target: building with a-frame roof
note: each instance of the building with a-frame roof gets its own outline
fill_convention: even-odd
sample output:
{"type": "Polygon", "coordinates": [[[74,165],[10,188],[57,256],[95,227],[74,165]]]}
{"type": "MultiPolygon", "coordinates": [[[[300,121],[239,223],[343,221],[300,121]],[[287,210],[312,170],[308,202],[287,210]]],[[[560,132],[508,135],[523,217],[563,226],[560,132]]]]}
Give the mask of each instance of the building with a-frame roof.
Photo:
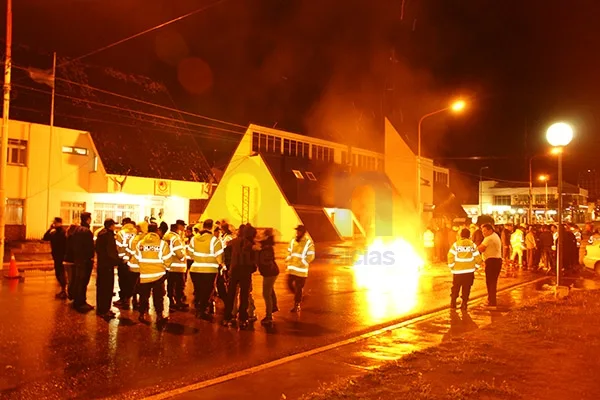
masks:
{"type": "MultiPolygon", "coordinates": [[[[386,119],[386,149],[384,154],[320,139],[251,124],[243,136],[201,218],[224,219],[236,226],[242,223],[250,223],[257,227],[271,227],[276,229],[284,241],[293,235],[296,225],[306,225],[309,235],[317,242],[334,242],[357,237],[392,236],[409,233],[419,235],[420,225],[415,213],[416,171],[416,157],[391,124],[386,119]]],[[[433,204],[433,186],[439,184],[448,185],[448,170],[434,165],[432,160],[423,159],[423,199],[426,204],[433,204]]]]}

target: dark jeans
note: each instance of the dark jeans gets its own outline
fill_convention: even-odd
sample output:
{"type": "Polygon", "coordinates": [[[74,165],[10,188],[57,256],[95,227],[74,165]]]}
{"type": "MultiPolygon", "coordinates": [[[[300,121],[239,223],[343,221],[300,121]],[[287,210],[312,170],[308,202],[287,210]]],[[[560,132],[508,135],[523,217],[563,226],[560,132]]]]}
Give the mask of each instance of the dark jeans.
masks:
{"type": "Polygon", "coordinates": [[[178,305],[183,304],[183,300],[185,283],[185,272],[168,272],[167,277],[168,277],[167,290],[167,294],[171,304],[174,305],[178,305]]]}
{"type": "Polygon", "coordinates": [[[66,288],[67,282],[65,272],[65,268],[63,263],[63,259],[54,259],[54,269],[56,278],[63,292],[66,288]]]}
{"type": "Polygon", "coordinates": [[[140,297],[139,304],[139,311],[141,314],[149,312],[149,301],[151,294],[156,314],[161,315],[164,310],[165,284],[166,277],[163,276],[162,278],[156,281],[148,283],[139,283],[138,289],[140,297]]]}
{"type": "Polygon", "coordinates": [[[126,263],[121,261],[117,268],[119,288],[119,300],[126,301],[132,297],[133,289],[135,283],[133,280],[133,276],[130,271],[129,267],[126,263]]]}
{"type": "Polygon", "coordinates": [[[193,284],[194,290],[194,303],[197,310],[202,313],[205,313],[207,310],[209,302],[214,286],[215,279],[217,274],[215,273],[204,273],[190,272],[190,276],[193,284]]]}
{"type": "Polygon", "coordinates": [[[76,262],[73,266],[73,279],[74,283],[73,294],[74,303],[72,304],[76,307],[84,306],[87,302],[87,289],[90,279],[93,268],[93,260],[82,262],[76,262]]]}
{"type": "Polygon", "coordinates": [[[225,303],[227,300],[227,271],[222,271],[217,275],[216,282],[217,296],[225,303]]]}
{"type": "Polygon", "coordinates": [[[96,312],[99,314],[105,314],[110,311],[112,303],[114,284],[114,267],[110,266],[101,266],[99,265],[97,269],[96,288],[96,312]]]}
{"type": "Polygon", "coordinates": [[[277,275],[263,278],[263,290],[262,292],[265,303],[266,309],[266,317],[272,317],[273,308],[277,308],[277,299],[276,294],[274,290],[274,285],[276,280],[278,276],[277,275]]]}
{"type": "Polygon", "coordinates": [[[294,300],[296,304],[300,304],[302,300],[303,294],[303,290],[306,281],[306,277],[300,277],[292,274],[288,274],[288,278],[287,282],[289,290],[295,295],[294,300]]]}
{"type": "Polygon", "coordinates": [[[537,267],[535,264],[535,249],[527,249],[527,268],[532,269],[536,268],[537,267]]]}
{"type": "Polygon", "coordinates": [[[74,289],[75,287],[73,274],[74,264],[72,263],[67,262],[63,262],[63,265],[65,269],[67,277],[67,291],[68,299],[73,300],[75,296],[74,295],[74,289]]]}
{"type": "Polygon", "coordinates": [[[552,251],[551,247],[543,247],[541,251],[541,259],[543,262],[545,267],[549,269],[550,269],[554,268],[555,262],[555,258],[552,251]]]}
{"type": "Polygon", "coordinates": [[[462,288],[462,303],[465,307],[469,299],[471,288],[473,284],[475,275],[474,273],[465,273],[463,274],[453,274],[453,284],[451,290],[451,305],[456,305],[456,301],[460,294],[462,288]]]}
{"type": "Polygon", "coordinates": [[[233,318],[232,313],[238,286],[239,286],[239,319],[242,321],[247,321],[249,317],[248,312],[250,290],[252,281],[252,277],[251,274],[247,274],[239,275],[233,274],[230,278],[224,319],[229,320],[233,318]]]}
{"type": "Polygon", "coordinates": [[[496,296],[497,292],[497,285],[499,276],[501,271],[502,263],[502,258],[487,258],[485,262],[486,284],[488,293],[488,304],[491,306],[497,306],[497,300],[496,296]]]}

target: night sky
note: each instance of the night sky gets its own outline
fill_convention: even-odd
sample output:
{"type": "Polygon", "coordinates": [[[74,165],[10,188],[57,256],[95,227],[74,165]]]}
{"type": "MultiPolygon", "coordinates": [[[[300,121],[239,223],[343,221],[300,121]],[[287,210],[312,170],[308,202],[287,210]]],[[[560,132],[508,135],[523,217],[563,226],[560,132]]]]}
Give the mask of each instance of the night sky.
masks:
{"type": "MultiPolygon", "coordinates": [[[[599,167],[596,156],[600,148],[598,113],[600,109],[600,3],[592,0],[559,1],[555,0],[405,0],[349,0],[345,1],[225,0],[204,12],[82,60],[91,65],[110,66],[123,71],[144,75],[165,84],[178,108],[245,125],[251,122],[381,150],[383,115],[388,116],[403,135],[414,142],[419,116],[445,106],[457,95],[469,99],[469,107],[462,115],[440,115],[427,120],[423,127],[425,153],[465,172],[463,179],[474,178],[482,166],[489,166],[485,176],[522,181],[528,180],[528,156],[547,152],[544,135],[546,127],[559,119],[571,122],[577,135],[564,158],[570,181],[575,183],[578,171],[599,167]],[[475,161],[454,160],[471,156],[501,158],[475,161]]],[[[76,57],[211,3],[207,0],[19,0],[14,3],[14,44],[28,50],[13,61],[21,65],[46,62],[44,68],[50,67],[52,50],[62,57],[76,57]]],[[[554,173],[553,159],[540,158],[534,162],[534,173],[554,173]]]]}

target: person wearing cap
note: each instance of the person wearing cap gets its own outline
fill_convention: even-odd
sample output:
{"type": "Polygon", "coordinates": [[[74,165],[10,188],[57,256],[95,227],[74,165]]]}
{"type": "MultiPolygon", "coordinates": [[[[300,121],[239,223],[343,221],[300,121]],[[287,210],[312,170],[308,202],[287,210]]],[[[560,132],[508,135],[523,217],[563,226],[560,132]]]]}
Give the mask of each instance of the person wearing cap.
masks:
{"type": "Polygon", "coordinates": [[[213,221],[209,219],[203,222],[201,231],[191,239],[187,250],[189,256],[194,260],[190,269],[190,275],[193,284],[195,297],[194,302],[196,309],[196,314],[198,318],[210,320],[211,316],[208,312],[209,301],[213,290],[216,277],[219,269],[219,265],[223,263],[223,251],[221,241],[213,235],[213,221]]]}
{"type": "Polygon", "coordinates": [[[149,309],[149,299],[152,294],[154,308],[157,316],[157,323],[161,324],[168,320],[163,314],[164,308],[165,284],[167,269],[165,263],[170,257],[168,245],[161,239],[158,233],[158,227],[155,223],[148,224],[148,231],[136,245],[136,260],[139,266],[139,287],[138,289],[140,297],[139,304],[139,321],[143,323],[148,323],[147,316],[149,309]]]}
{"type": "Polygon", "coordinates": [[[62,218],[56,217],[50,227],[43,236],[43,240],[50,242],[52,256],[54,263],[54,269],[56,278],[62,290],[55,296],[58,299],[67,299],[67,294],[66,290],[67,282],[65,271],[64,260],[66,248],[66,232],[62,224],[62,218]]]}
{"type": "Polygon", "coordinates": [[[186,252],[185,247],[178,232],[178,224],[173,224],[170,231],[165,234],[162,238],[168,245],[169,253],[169,258],[164,262],[168,266],[167,283],[167,295],[169,299],[169,310],[174,311],[178,310],[185,311],[190,307],[183,300],[185,281],[185,275],[187,270],[186,259],[186,252]]]}
{"type": "Polygon", "coordinates": [[[66,253],[71,255],[73,262],[72,272],[74,285],[73,292],[73,306],[77,311],[85,313],[94,309],[94,307],[87,303],[87,287],[89,283],[93,268],[94,250],[94,241],[93,234],[90,229],[91,220],[91,214],[88,212],[83,212],[80,217],[82,223],[74,229],[67,242],[67,248],[66,253]]]}
{"type": "Polygon", "coordinates": [[[111,301],[113,296],[114,284],[114,269],[119,265],[120,261],[115,237],[116,225],[114,219],[106,219],[104,222],[104,227],[99,233],[95,243],[95,249],[97,257],[96,300],[96,314],[106,319],[114,318],[115,314],[111,309],[111,301]]]}
{"type": "Polygon", "coordinates": [[[290,242],[288,250],[288,255],[286,259],[288,276],[288,288],[295,295],[294,300],[294,306],[290,312],[299,312],[302,299],[304,285],[308,276],[309,264],[315,259],[315,252],[314,243],[306,235],[306,229],[302,224],[296,228],[297,234],[290,242]]]}
{"type": "MultiPolygon", "coordinates": [[[[129,294],[132,300],[132,310],[139,310],[139,278],[140,270],[137,258],[137,253],[136,249],[139,242],[147,233],[147,224],[146,227],[146,231],[143,230],[142,223],[136,225],[137,234],[130,239],[127,250],[129,255],[128,257],[127,264],[130,274],[130,281],[129,294]]],[[[127,309],[129,305],[129,301],[127,301],[127,309]]]]}
{"type": "Polygon", "coordinates": [[[130,258],[129,244],[131,240],[137,234],[136,223],[129,218],[124,218],[121,224],[122,224],[121,228],[115,236],[119,260],[118,269],[117,267],[119,286],[119,299],[112,304],[124,310],[130,309],[131,298],[133,294],[133,288],[134,284],[133,277],[127,264],[130,258]]]}

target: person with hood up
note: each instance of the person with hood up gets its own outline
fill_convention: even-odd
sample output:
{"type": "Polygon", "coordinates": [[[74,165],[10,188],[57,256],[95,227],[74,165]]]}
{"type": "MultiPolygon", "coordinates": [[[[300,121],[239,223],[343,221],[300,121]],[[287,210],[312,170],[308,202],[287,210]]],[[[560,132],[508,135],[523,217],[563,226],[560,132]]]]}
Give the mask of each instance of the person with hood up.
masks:
{"type": "Polygon", "coordinates": [[[201,231],[191,239],[187,250],[189,256],[194,260],[190,269],[190,276],[193,284],[197,317],[208,320],[212,318],[208,310],[209,303],[220,264],[223,262],[223,251],[221,241],[213,235],[213,221],[209,219],[203,222],[201,231]]]}
{"type": "Polygon", "coordinates": [[[232,313],[236,295],[239,285],[239,327],[242,329],[249,327],[249,317],[248,313],[250,290],[252,282],[252,274],[256,271],[257,253],[254,242],[257,232],[255,228],[248,224],[244,228],[241,240],[232,242],[232,255],[228,296],[223,323],[224,327],[233,325],[233,317],[232,313]]]}

